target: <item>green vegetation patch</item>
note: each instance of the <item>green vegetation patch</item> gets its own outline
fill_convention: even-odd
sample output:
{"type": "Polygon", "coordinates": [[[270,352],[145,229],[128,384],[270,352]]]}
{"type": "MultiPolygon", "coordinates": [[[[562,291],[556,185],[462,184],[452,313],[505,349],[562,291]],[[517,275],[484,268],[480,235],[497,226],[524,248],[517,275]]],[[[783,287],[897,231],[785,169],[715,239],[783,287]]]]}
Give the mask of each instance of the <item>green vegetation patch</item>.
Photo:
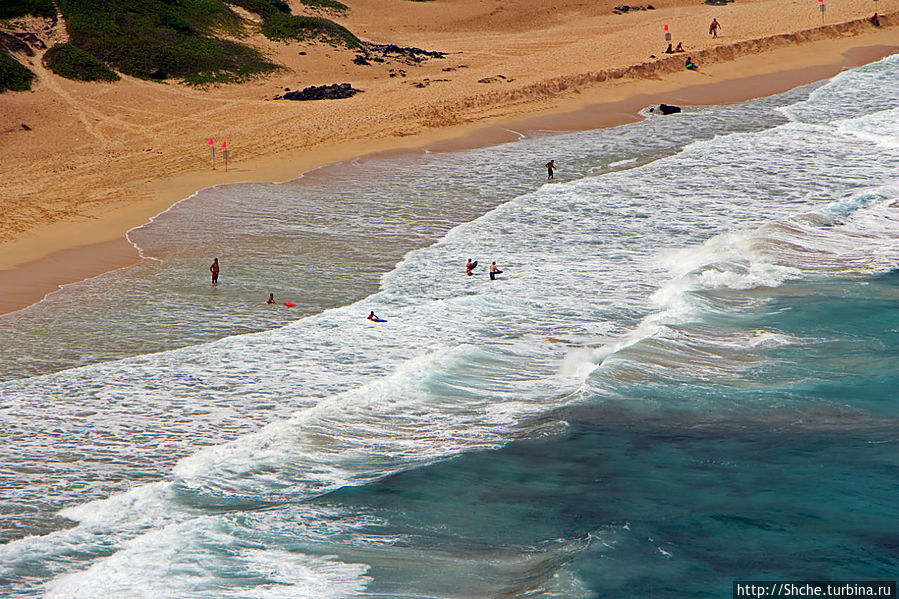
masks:
{"type": "Polygon", "coordinates": [[[0,19],[7,19],[31,15],[52,18],[56,16],[56,10],[51,0],[0,0],[0,19]]]}
{"type": "Polygon", "coordinates": [[[362,41],[344,27],[334,22],[324,18],[281,14],[266,20],[262,27],[262,33],[272,40],[292,40],[304,41],[315,39],[320,39],[328,43],[344,46],[348,48],[363,48],[362,41]]]}
{"type": "Polygon", "coordinates": [[[17,91],[26,91],[31,89],[31,85],[35,75],[32,71],[25,67],[14,58],[5,52],[0,51],[0,94],[6,90],[17,91]]]}
{"type": "MultiPolygon", "coordinates": [[[[218,29],[234,30],[240,27],[240,18],[220,0],[94,0],[59,0],[60,8],[67,21],[72,44],[121,72],[140,78],[178,78],[194,83],[237,81],[280,68],[254,49],[232,41],[216,38],[214,32],[218,29]]],[[[278,3],[272,0],[255,0],[261,4],[276,7],[278,3]]],[[[239,0],[236,4],[249,7],[252,3],[248,0],[239,0]]]]}
{"type": "Polygon", "coordinates": [[[314,10],[320,10],[342,14],[344,14],[348,11],[348,7],[344,4],[336,0],[301,0],[303,5],[314,10]]]}
{"type": "Polygon", "coordinates": [[[291,10],[289,5],[285,2],[281,0],[226,0],[231,4],[238,6],[259,15],[264,19],[268,19],[277,13],[283,13],[290,14],[291,10]]]}
{"type": "MultiPolygon", "coordinates": [[[[122,73],[141,78],[177,78],[192,83],[240,81],[281,68],[255,49],[237,42],[220,38],[216,34],[223,31],[239,38],[245,23],[223,0],[58,0],[60,9],[66,19],[72,45],[122,73]]],[[[285,0],[227,0],[231,4],[260,15],[263,20],[262,33],[272,40],[318,40],[350,48],[362,48],[362,42],[347,29],[325,18],[293,15],[285,0]]],[[[346,11],[347,7],[336,0],[303,0],[307,5],[331,11],[346,11]]],[[[13,0],[17,2],[37,2],[45,0],[13,0]]]]}
{"type": "Polygon", "coordinates": [[[46,52],[43,59],[44,64],[56,74],[69,79],[84,81],[118,81],[121,77],[105,64],[87,52],[68,43],[56,44],[46,52]]]}

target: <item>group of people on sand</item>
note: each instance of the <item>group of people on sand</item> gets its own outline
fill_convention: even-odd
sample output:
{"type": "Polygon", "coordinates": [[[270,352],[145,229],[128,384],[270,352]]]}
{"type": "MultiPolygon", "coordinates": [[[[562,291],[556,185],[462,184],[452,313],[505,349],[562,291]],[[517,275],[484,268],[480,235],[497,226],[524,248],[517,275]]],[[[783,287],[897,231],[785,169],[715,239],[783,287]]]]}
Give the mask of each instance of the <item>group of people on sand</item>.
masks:
{"type": "MultiPolygon", "coordinates": [[[[683,42],[678,42],[675,48],[670,41],[667,47],[664,51],[664,54],[684,53],[683,42]]],[[[718,19],[714,17],[709,26],[709,34],[714,38],[718,38],[718,31],[722,28],[720,23],[716,20],[718,19]]],[[[686,69],[695,71],[699,69],[698,65],[692,61],[691,57],[688,57],[685,65],[686,69]]],[[[651,58],[655,58],[655,55],[651,55],[651,58]]],[[[876,12],[875,14],[875,20],[877,17],[876,12]]]]}

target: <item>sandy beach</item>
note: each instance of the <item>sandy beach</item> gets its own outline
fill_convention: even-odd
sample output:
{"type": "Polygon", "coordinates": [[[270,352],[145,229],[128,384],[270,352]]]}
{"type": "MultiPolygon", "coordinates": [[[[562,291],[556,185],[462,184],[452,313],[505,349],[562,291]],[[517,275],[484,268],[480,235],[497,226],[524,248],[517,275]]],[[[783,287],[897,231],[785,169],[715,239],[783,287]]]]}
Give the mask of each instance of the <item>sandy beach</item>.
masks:
{"type": "MultiPolygon", "coordinates": [[[[347,17],[335,18],[365,40],[446,52],[446,57],[409,65],[392,61],[356,66],[353,52],[316,44],[274,44],[257,35],[251,40],[287,68],[272,76],[246,83],[202,88],[125,78],[117,83],[79,83],[51,75],[35,57],[27,61],[40,76],[32,92],[0,94],[0,189],[4,205],[0,221],[0,314],[26,307],[58,287],[140,260],[124,233],[202,188],[235,182],[288,180],[318,166],[378,152],[426,149],[441,151],[495,144],[534,130],[582,130],[638,120],[638,110],[661,102],[686,105],[731,103],[781,92],[887,56],[898,50],[899,0],[858,1],[829,5],[823,19],[816,3],[760,1],[714,6],[676,1],[656,3],[654,9],[615,14],[613,1],[586,5],[569,0],[548,8],[531,0],[508,2],[413,3],[396,1],[392,10],[370,0],[352,3],[347,17]],[[349,99],[309,102],[274,100],[287,89],[344,82],[364,91],[349,99]],[[213,171],[206,142],[227,143],[232,156],[227,172],[220,160],[213,171]],[[685,54],[664,55],[666,24],[675,43],[683,42],[685,54]],[[712,17],[723,25],[717,39],[707,33],[712,17]],[[698,73],[683,69],[686,54],[700,64],[698,73]],[[875,8],[882,15],[879,29],[868,21],[875,8]]],[[[539,172],[545,159],[535,155],[534,168],[539,172]]]]}

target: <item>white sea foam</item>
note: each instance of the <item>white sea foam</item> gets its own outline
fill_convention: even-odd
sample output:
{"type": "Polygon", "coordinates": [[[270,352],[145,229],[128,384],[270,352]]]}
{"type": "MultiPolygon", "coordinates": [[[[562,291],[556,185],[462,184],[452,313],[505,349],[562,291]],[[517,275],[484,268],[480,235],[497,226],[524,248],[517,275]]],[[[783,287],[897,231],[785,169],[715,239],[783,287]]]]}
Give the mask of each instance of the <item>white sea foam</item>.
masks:
{"type": "MultiPolygon", "coordinates": [[[[363,591],[373,575],[366,565],[392,557],[413,560],[396,535],[364,542],[365,552],[345,539],[361,539],[359,514],[322,514],[318,525],[290,510],[324,494],[467,452],[497,448],[513,439],[565,429],[535,419],[604,383],[601,365],[616,363],[631,379],[652,381],[652,366],[709,378],[746,368],[743,348],[777,348],[793,341],[771,330],[726,334],[701,328],[711,310],[741,310],[759,289],[777,287],[799,277],[853,276],[896,267],[895,153],[871,161],[869,135],[893,134],[877,120],[896,116],[888,111],[868,117],[837,111],[847,74],[787,111],[808,117],[827,104],[827,121],[802,118],[774,129],[722,134],[708,123],[740,119],[745,108],[683,114],[684,131],[658,121],[616,132],[654,160],[635,168],[525,190],[475,221],[453,228],[437,242],[410,252],[380,280],[381,292],[354,304],[326,311],[272,330],[5,383],[2,416],[17,424],[5,447],[27,456],[41,456],[57,480],[85,484],[78,467],[102,479],[107,464],[174,462],[168,479],[63,510],[79,526],[0,546],[3,576],[35,558],[52,573],[48,596],[90,596],[91,588],[120,596],[217,596],[345,596],[363,591]],[[248,588],[221,581],[228,571],[254,579],[248,588]],[[495,259],[504,272],[499,281],[488,281],[485,266],[495,259]],[[466,257],[479,259],[482,265],[473,278],[463,273],[466,257]],[[294,530],[292,550],[272,539],[285,529],[294,530]],[[363,318],[372,308],[388,322],[376,325],[363,318]],[[682,147],[665,140],[666,127],[683,140],[682,147]],[[72,467],[72,454],[94,458],[72,467]],[[184,568],[168,575],[166,560],[184,568]]],[[[321,219],[295,225],[303,236],[329,232],[328,209],[353,224],[368,217],[335,204],[321,209],[321,219]]],[[[579,166],[587,174],[598,164],[627,165],[636,160],[606,139],[596,142],[596,163],[579,166]]],[[[554,146],[560,164],[576,163],[587,144],[576,136],[554,146]]],[[[535,559],[546,586],[565,558],[535,559]]],[[[270,229],[286,236],[291,232],[268,207],[257,206],[270,229]]],[[[493,194],[505,181],[493,174],[471,197],[493,194]]],[[[875,76],[857,79],[872,89],[883,82],[875,76]]],[[[468,167],[484,163],[483,153],[466,158],[468,167]]],[[[418,564],[453,560],[421,555],[418,564]]],[[[512,155],[523,160],[546,145],[512,155]]],[[[403,230],[400,217],[383,234],[403,230]]],[[[513,551],[507,562],[527,561],[513,551]]]]}
{"type": "Polygon", "coordinates": [[[293,551],[253,549],[233,536],[229,526],[219,517],[202,517],[148,532],[129,541],[111,556],[95,563],[86,570],[61,576],[50,584],[44,596],[55,599],[74,599],[104,597],[156,598],[161,597],[249,597],[263,599],[275,599],[289,597],[307,597],[336,598],[357,596],[365,587],[368,581],[366,564],[345,564],[331,557],[316,557],[293,551]]]}

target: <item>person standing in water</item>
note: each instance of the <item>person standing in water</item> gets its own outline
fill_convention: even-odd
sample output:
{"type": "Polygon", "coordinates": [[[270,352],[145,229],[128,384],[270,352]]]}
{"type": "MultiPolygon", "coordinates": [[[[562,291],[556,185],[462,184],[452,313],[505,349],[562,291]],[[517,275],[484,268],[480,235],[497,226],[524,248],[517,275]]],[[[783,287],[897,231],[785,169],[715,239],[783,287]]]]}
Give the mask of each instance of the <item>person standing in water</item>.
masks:
{"type": "Polygon", "coordinates": [[[545,165],[548,171],[548,175],[547,180],[551,180],[555,178],[554,177],[553,171],[555,167],[554,164],[554,160],[551,160],[545,165]]]}
{"type": "Polygon", "coordinates": [[[217,284],[219,275],[219,269],[220,271],[218,259],[219,258],[215,258],[212,264],[209,269],[211,273],[212,284],[215,285],[217,284]]]}
{"type": "Polygon", "coordinates": [[[274,301],[273,293],[270,293],[269,298],[268,296],[267,304],[275,304],[275,299],[274,301]]]}
{"type": "Polygon", "coordinates": [[[467,276],[472,276],[473,274],[471,270],[477,266],[477,261],[473,261],[469,258],[466,265],[466,272],[467,276]]]}
{"type": "Polygon", "coordinates": [[[491,263],[489,275],[490,276],[490,280],[495,280],[497,274],[502,274],[503,271],[499,270],[496,265],[495,261],[491,263]]]}

